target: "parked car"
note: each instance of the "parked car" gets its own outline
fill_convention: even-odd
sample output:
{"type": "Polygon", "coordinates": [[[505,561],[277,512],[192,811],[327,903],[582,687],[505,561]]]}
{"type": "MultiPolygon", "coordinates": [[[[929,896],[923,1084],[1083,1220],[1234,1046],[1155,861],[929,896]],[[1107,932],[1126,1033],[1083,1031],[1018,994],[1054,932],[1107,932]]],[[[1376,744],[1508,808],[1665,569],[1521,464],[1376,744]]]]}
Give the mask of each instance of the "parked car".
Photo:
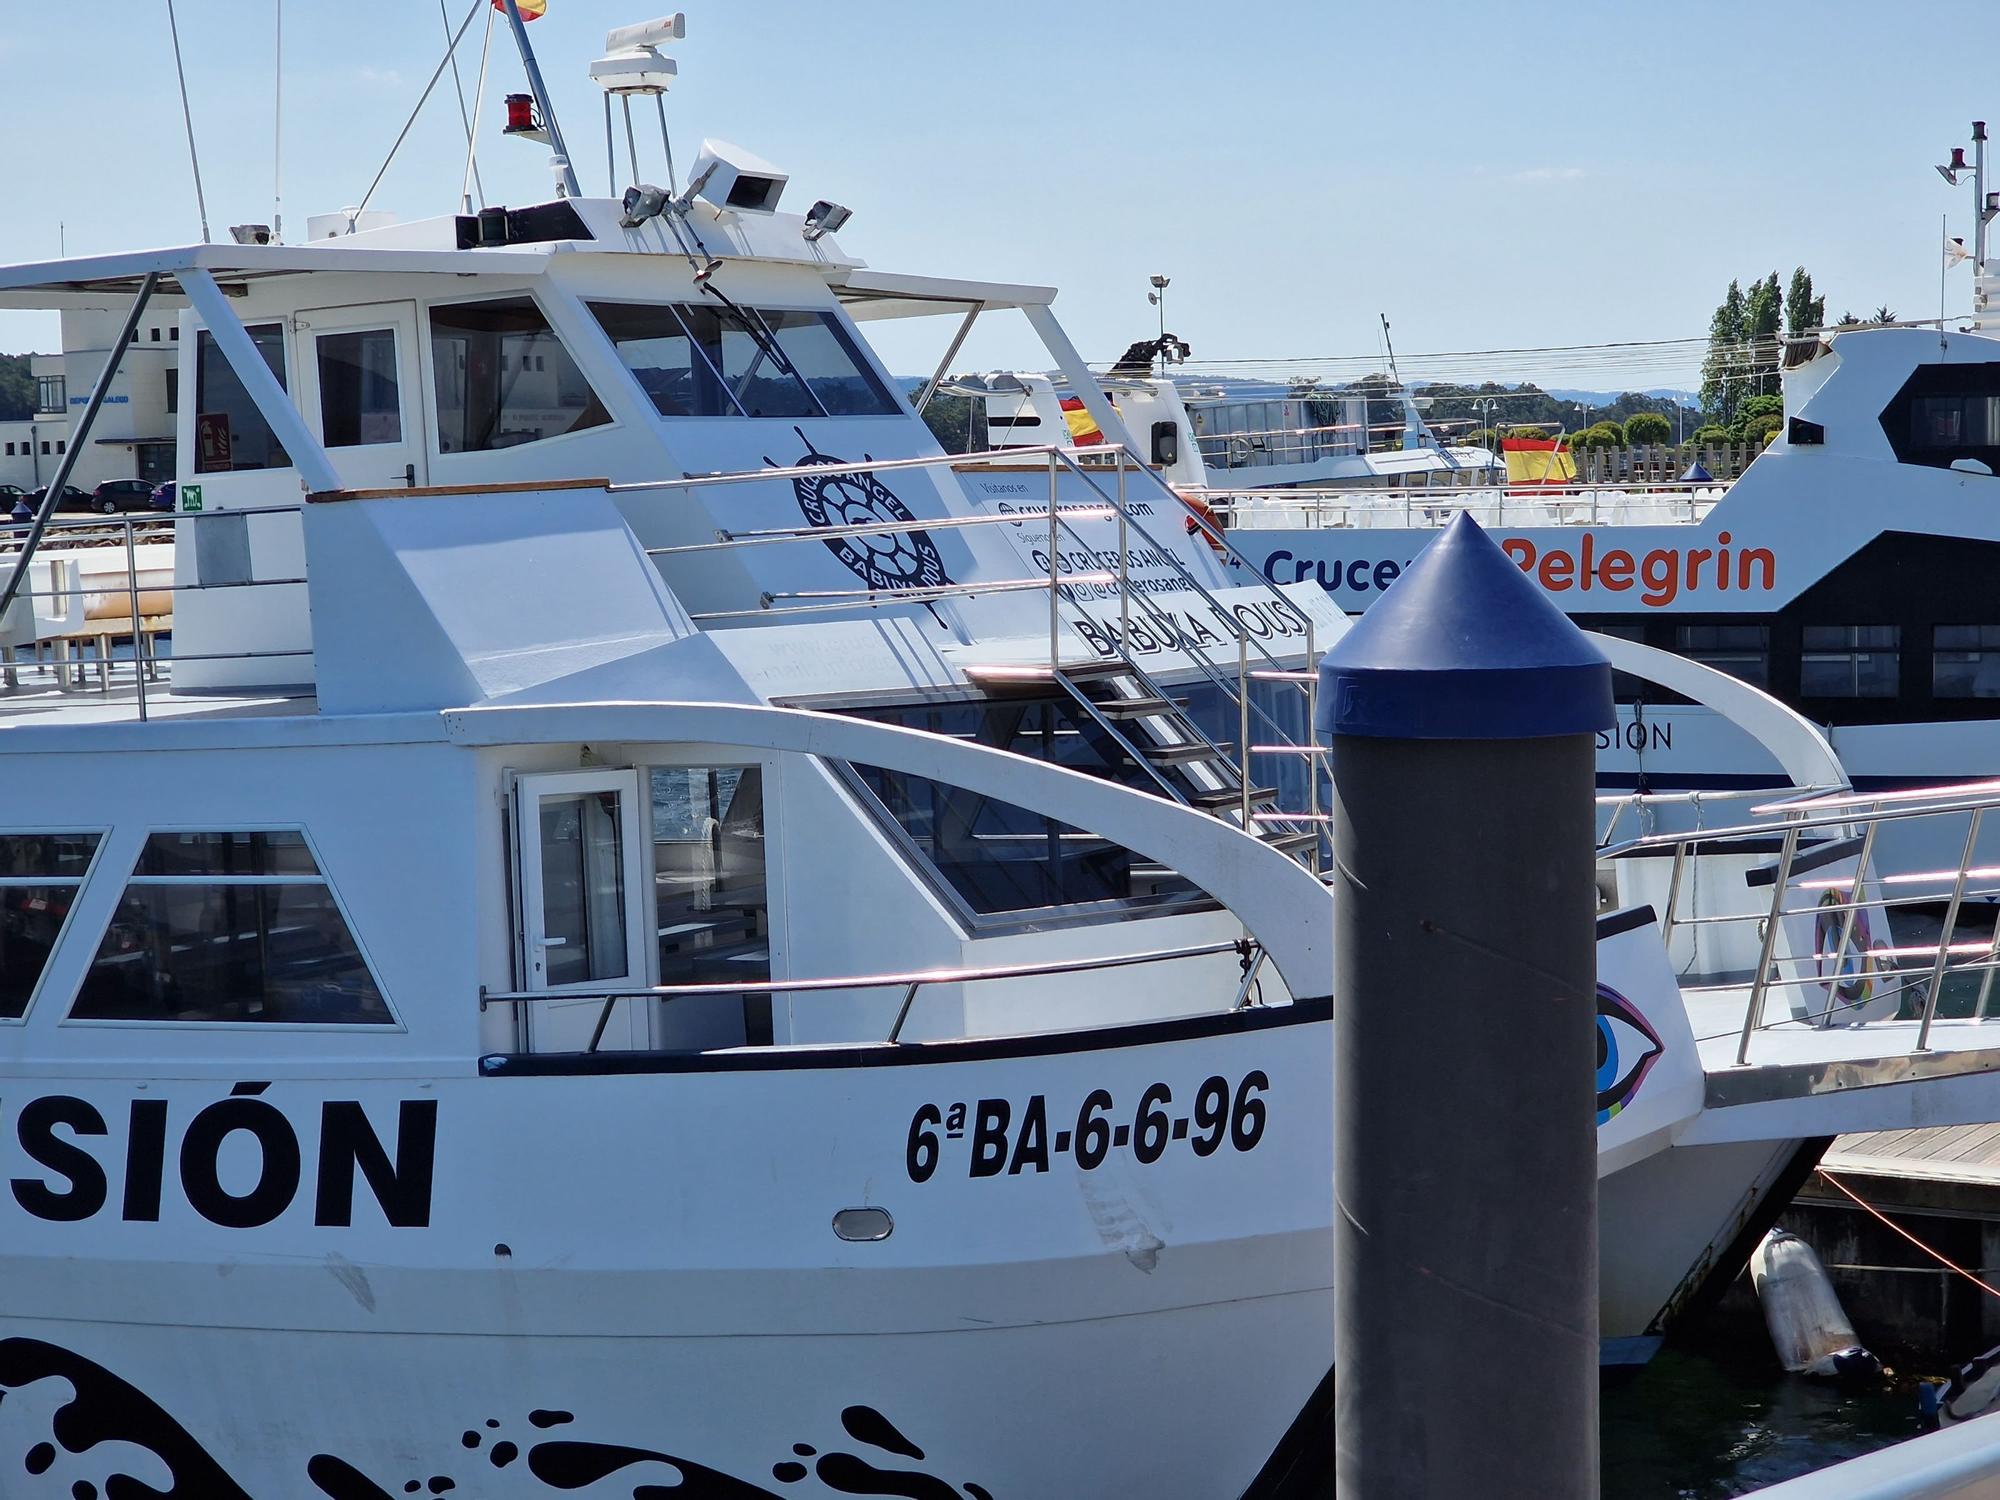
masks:
{"type": "Polygon", "coordinates": [[[177,481],[166,481],[153,489],[149,498],[149,505],[152,510],[171,512],[176,511],[178,503],[177,481]]]}
{"type": "Polygon", "coordinates": [[[108,515],[123,511],[150,509],[154,486],[143,480],[127,479],[110,481],[99,484],[91,494],[89,504],[96,511],[108,515]]]}
{"type": "Polygon", "coordinates": [[[0,484],[0,509],[10,509],[18,501],[24,498],[28,492],[22,487],[11,484],[0,484]]]}
{"type": "MultiPolygon", "coordinates": [[[[90,494],[74,486],[65,486],[57,505],[57,510],[87,510],[93,508],[90,494]]],[[[25,498],[30,507],[38,510],[48,489],[46,485],[29,493],[25,498]]]]}

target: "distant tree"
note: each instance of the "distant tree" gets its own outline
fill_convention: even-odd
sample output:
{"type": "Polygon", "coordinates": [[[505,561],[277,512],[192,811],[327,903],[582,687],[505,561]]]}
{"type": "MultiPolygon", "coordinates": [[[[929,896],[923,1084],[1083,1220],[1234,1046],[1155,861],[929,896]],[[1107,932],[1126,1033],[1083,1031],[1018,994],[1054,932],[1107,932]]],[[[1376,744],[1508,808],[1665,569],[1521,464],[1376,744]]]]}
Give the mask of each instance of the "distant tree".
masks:
{"type": "Polygon", "coordinates": [[[1507,437],[1533,441],[1547,441],[1550,436],[1549,429],[1536,425],[1508,426],[1503,435],[1507,437]]]}
{"type": "Polygon", "coordinates": [[[1571,447],[1577,449],[1600,449],[1621,448],[1626,446],[1626,434],[1624,428],[1615,422],[1606,421],[1597,423],[1572,436],[1571,447]]]}
{"type": "Polygon", "coordinates": [[[1794,270],[1784,301],[1785,326],[1788,334],[1797,336],[1823,326],[1825,317],[1825,297],[1814,295],[1812,278],[1802,266],[1794,270]]]}
{"type": "Polygon", "coordinates": [[[1762,394],[1746,397],[1739,407],[1739,421],[1773,415],[1782,416],[1784,409],[1783,396],[1776,394],[1762,394]]]}
{"type": "Polygon", "coordinates": [[[1863,321],[1850,311],[1844,311],[1835,326],[1840,327],[1852,327],[1857,326],[1863,321]]]}
{"type": "Polygon", "coordinates": [[[1871,321],[1882,324],[1898,322],[1898,315],[1885,305],[1881,305],[1874,313],[1871,321]]]}
{"type": "Polygon", "coordinates": [[[1634,446],[1666,444],[1672,440],[1674,429],[1673,425],[1665,415],[1651,411],[1636,412],[1626,419],[1624,426],[1627,441],[1634,446]]]}
{"type": "Polygon", "coordinates": [[[1720,424],[1711,423],[1699,427],[1691,436],[1691,440],[1694,444],[1704,446],[1717,446],[1729,444],[1737,440],[1729,428],[1720,424]]]}
{"type": "Polygon", "coordinates": [[[1764,444],[1785,425],[1782,413],[1767,412],[1758,415],[1745,417],[1740,424],[1738,441],[1754,447],[1764,444]]]}
{"type": "Polygon", "coordinates": [[[1746,392],[1772,394],[1778,387],[1779,350],[1778,339],[1783,319],[1783,302],[1777,274],[1774,270],[1764,281],[1754,283],[1744,302],[1743,338],[1748,347],[1749,379],[1744,388],[1746,392]]]}
{"type": "Polygon", "coordinates": [[[1703,363],[1700,397],[1702,411],[1720,424],[1732,421],[1742,389],[1734,377],[1743,337],[1745,299],[1738,281],[1732,280],[1723,301],[1712,316],[1708,351],[1703,363]]]}
{"type": "Polygon", "coordinates": [[[37,403],[37,391],[30,364],[31,355],[0,356],[0,421],[26,420],[34,416],[37,403]]]}
{"type": "MultiPolygon", "coordinates": [[[[940,391],[934,394],[922,413],[923,419],[946,453],[961,453],[984,450],[988,445],[986,424],[983,410],[976,410],[973,399],[940,391]]],[[[911,388],[912,397],[922,387],[919,383],[911,388]]]]}

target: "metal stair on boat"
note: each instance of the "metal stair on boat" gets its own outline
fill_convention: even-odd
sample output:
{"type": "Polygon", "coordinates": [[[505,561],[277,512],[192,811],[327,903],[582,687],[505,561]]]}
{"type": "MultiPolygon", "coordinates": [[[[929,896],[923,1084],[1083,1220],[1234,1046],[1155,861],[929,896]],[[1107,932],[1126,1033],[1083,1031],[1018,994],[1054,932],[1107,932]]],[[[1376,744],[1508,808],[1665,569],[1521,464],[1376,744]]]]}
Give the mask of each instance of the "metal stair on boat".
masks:
{"type": "Polygon", "coordinates": [[[977,669],[968,673],[990,689],[1057,687],[1135,764],[1143,768],[1164,795],[1248,830],[1267,844],[1295,857],[1308,856],[1318,847],[1318,828],[1295,826],[1308,820],[1279,805],[1276,787],[1250,785],[1246,799],[1242,768],[1236,758],[1237,746],[1211,740],[1177,700],[1133,660],[1116,657],[977,669]]]}

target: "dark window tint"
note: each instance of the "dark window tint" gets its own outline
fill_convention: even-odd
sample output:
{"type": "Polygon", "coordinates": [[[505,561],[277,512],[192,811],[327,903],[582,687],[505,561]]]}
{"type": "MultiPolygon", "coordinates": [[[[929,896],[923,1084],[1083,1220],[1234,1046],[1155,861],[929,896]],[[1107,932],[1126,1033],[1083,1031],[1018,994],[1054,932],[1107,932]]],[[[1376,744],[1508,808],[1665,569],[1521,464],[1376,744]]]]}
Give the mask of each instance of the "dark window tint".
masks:
{"type": "MultiPolygon", "coordinates": [[[[973,913],[1000,914],[1094,902],[1200,898],[1181,877],[1105,840],[1029,809],[920,777],[857,764],[852,770],[921,856],[973,913]]],[[[1071,705],[1049,700],[996,700],[989,702],[868,711],[860,716],[987,744],[1110,779],[1128,781],[1143,774],[1101,728],[1071,705]]]]}
{"type": "Polygon", "coordinates": [[[24,1015],[49,956],[55,946],[99,842],[98,834],[0,834],[0,1019],[18,1019],[24,1015]]]}
{"type": "Polygon", "coordinates": [[[165,387],[166,411],[168,415],[176,415],[179,409],[179,371],[177,367],[169,367],[164,371],[165,387]]]}
{"type": "Polygon", "coordinates": [[[148,876],[234,875],[238,876],[317,875],[317,866],[301,834],[295,830],[209,833],[156,832],[147,839],[135,874],[148,876]]]}
{"type": "Polygon", "coordinates": [[[1906,463],[1948,468],[1957,459],[1975,459],[2000,474],[2000,363],[1928,364],[1919,367],[1881,416],[1882,426],[1899,459],[1906,463]]]}
{"type": "MultiPolygon", "coordinates": [[[[202,331],[197,342],[196,397],[196,473],[208,473],[285,468],[291,464],[288,456],[209,332],[202,331]]],[[[283,334],[279,324],[253,325],[246,331],[282,389],[286,386],[283,334]]]]}
{"type": "Polygon", "coordinates": [[[609,416],[536,305],[527,297],[432,308],[430,320],[441,453],[500,450],[606,424],[609,416]]]}
{"type": "Polygon", "coordinates": [[[659,304],[593,304],[591,308],[661,415],[783,417],[890,414],[898,408],[834,314],[819,311],[763,310],[719,303],[670,306],[659,304]]]}
{"type": "Polygon", "coordinates": [[[249,833],[159,834],[150,837],[88,972],[72,1014],[77,1019],[173,1022],[248,1022],[386,1024],[389,1010],[324,879],[299,833],[249,833]]]}
{"type": "Polygon", "coordinates": [[[1935,626],[1933,638],[1932,678],[1934,697],[1941,699],[2000,699],[2000,626],[1985,625],[1947,626],[1935,626]]]}
{"type": "Polygon", "coordinates": [[[1677,649],[1681,654],[1761,688],[1768,684],[1768,628],[1763,626],[1733,625],[1683,625],[1676,627],[1677,649]]]}
{"type": "Polygon", "coordinates": [[[1800,696],[1806,698],[1894,698],[1899,691],[1900,627],[1889,625],[1859,626],[1807,626],[1802,627],[1802,650],[1800,668],[1800,696]]]}
{"type": "Polygon", "coordinates": [[[395,332],[389,328],[325,334],[315,340],[323,441],[329,448],[396,443],[402,438],[395,332]]]}

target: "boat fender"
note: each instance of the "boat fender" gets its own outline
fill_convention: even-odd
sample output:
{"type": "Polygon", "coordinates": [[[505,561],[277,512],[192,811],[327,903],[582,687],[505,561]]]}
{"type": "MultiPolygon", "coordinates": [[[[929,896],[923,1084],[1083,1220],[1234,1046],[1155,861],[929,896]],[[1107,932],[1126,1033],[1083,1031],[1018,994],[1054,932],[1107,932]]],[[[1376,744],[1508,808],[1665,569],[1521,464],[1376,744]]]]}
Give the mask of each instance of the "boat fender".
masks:
{"type": "Polygon", "coordinates": [[[1821,1378],[1849,1381],[1873,1378],[1881,1373],[1880,1361],[1861,1344],[1817,1255],[1805,1240],[1779,1227],[1767,1232],[1751,1259],[1751,1275],[1775,1350],[1786,1371],[1821,1378]]]}

